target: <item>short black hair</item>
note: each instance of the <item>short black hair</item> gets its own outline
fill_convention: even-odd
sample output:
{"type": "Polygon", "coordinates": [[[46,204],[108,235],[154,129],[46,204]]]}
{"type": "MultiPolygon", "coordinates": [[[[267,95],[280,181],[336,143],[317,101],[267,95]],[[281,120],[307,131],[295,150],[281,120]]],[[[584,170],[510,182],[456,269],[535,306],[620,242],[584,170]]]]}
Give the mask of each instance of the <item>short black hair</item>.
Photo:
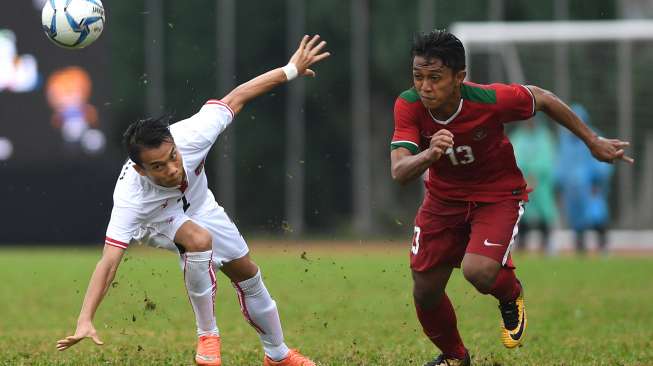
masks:
{"type": "Polygon", "coordinates": [[[131,123],[123,134],[123,144],[128,153],[130,159],[135,163],[142,167],[142,162],[140,155],[143,149],[158,148],[163,142],[174,142],[173,138],[169,129],[170,121],[173,118],[169,115],[165,115],[157,118],[147,118],[131,123]]]}
{"type": "Polygon", "coordinates": [[[444,30],[434,30],[428,33],[416,33],[413,38],[413,42],[411,52],[411,63],[415,56],[420,56],[429,60],[435,58],[441,60],[444,65],[450,68],[455,72],[461,71],[466,68],[465,51],[463,44],[455,35],[444,30]]]}

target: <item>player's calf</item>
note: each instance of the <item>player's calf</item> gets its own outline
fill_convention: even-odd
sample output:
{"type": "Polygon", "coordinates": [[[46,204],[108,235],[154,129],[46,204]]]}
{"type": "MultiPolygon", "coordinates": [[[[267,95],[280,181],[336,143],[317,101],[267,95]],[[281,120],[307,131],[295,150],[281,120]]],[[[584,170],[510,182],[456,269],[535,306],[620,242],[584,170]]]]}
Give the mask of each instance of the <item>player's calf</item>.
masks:
{"type": "Polygon", "coordinates": [[[281,359],[287,355],[289,350],[284,341],[283,333],[276,303],[272,298],[269,293],[263,282],[260,271],[257,271],[256,275],[246,280],[232,283],[237,293],[241,308],[242,314],[249,323],[257,332],[260,338],[266,355],[275,360],[281,359]]]}

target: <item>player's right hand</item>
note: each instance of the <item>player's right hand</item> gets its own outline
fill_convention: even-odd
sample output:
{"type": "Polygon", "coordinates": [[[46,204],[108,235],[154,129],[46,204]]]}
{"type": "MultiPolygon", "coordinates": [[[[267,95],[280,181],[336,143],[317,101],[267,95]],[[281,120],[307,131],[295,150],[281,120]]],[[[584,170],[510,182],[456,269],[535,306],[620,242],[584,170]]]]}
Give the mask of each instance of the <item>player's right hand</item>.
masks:
{"type": "Polygon", "coordinates": [[[324,52],[320,53],[322,49],[326,44],[326,42],[322,41],[318,43],[320,36],[316,35],[312,37],[305,35],[302,39],[298,48],[291,58],[289,62],[294,64],[298,71],[298,75],[315,77],[315,72],[308,68],[313,64],[331,55],[329,52],[324,52]]]}
{"type": "Polygon", "coordinates": [[[448,149],[453,147],[453,134],[449,131],[445,129],[441,129],[434,134],[431,138],[429,146],[429,152],[432,160],[437,161],[446,151],[448,149]]]}
{"type": "Polygon", "coordinates": [[[57,341],[57,345],[56,346],[59,351],[63,351],[74,345],[85,338],[91,338],[96,345],[103,345],[104,343],[98,338],[97,332],[92,323],[88,322],[89,323],[84,323],[78,324],[77,328],[74,335],[66,337],[57,341]]]}
{"type": "Polygon", "coordinates": [[[625,153],[624,149],[630,146],[629,142],[616,139],[608,139],[601,137],[597,137],[588,144],[588,147],[593,155],[597,160],[611,164],[618,160],[622,160],[633,165],[634,159],[627,155],[625,153]]]}

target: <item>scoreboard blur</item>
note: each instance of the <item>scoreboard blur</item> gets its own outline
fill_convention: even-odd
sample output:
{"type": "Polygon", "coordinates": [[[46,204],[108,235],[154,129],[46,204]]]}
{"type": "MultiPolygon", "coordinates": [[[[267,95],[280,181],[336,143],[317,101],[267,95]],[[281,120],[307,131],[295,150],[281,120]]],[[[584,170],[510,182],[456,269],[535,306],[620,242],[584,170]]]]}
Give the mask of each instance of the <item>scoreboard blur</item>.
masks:
{"type": "Polygon", "coordinates": [[[41,9],[43,0],[21,0],[4,3],[0,15],[0,178],[0,244],[14,244],[95,243],[101,246],[107,220],[111,210],[112,191],[121,161],[117,149],[118,142],[110,138],[112,127],[109,112],[110,89],[109,35],[106,31],[98,41],[86,49],[70,50],[59,48],[48,40],[41,28],[41,9]]]}

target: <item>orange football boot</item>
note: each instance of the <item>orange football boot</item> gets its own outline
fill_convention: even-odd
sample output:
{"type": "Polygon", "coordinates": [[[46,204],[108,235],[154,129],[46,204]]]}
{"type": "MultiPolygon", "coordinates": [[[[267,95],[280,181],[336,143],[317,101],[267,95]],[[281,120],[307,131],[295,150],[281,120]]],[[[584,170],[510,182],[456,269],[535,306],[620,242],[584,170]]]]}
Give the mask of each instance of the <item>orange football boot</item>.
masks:
{"type": "Polygon", "coordinates": [[[316,366],[316,364],[297,350],[291,349],[288,354],[283,360],[279,361],[274,361],[267,356],[265,356],[263,365],[266,366],[316,366]]]}
{"type": "Polygon", "coordinates": [[[221,366],[221,348],[220,337],[217,335],[207,335],[205,336],[200,336],[198,342],[196,354],[195,361],[197,365],[206,366],[221,366]]]}

